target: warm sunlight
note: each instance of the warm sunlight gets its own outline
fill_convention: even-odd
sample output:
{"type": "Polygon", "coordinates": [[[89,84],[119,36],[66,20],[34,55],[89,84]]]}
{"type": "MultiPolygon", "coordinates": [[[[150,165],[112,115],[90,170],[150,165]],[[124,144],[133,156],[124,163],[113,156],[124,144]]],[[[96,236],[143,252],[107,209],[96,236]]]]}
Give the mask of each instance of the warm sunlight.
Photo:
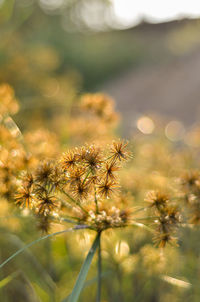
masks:
{"type": "Polygon", "coordinates": [[[193,0],[189,1],[183,0],[170,0],[166,1],[154,0],[113,0],[114,11],[116,15],[125,27],[136,24],[142,19],[146,19],[152,22],[156,22],[165,21],[177,18],[188,17],[196,17],[200,16],[200,0],[193,0]]]}

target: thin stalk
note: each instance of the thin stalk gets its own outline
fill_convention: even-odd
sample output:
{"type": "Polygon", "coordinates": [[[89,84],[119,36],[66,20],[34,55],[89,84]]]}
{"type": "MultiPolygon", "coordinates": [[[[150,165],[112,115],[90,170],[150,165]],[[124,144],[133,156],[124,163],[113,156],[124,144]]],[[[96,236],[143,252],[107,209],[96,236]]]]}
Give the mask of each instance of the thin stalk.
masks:
{"type": "Polygon", "coordinates": [[[101,300],[101,285],[102,281],[101,283],[102,269],[102,265],[101,248],[101,233],[99,233],[99,238],[98,255],[98,260],[97,267],[98,271],[97,280],[97,291],[96,302],[100,302],[101,300]]]}
{"type": "Polygon", "coordinates": [[[69,220],[67,217],[69,216],[65,217],[67,218],[61,217],[62,218],[58,217],[49,216],[49,220],[50,219],[56,222],[62,222],[62,221],[70,223],[75,224],[79,223],[78,218],[77,221],[71,219],[74,219],[74,217],[69,217],[69,220]]]}
{"type": "Polygon", "coordinates": [[[95,188],[95,199],[96,211],[97,215],[99,212],[98,203],[96,195],[96,186],[95,188]]]}
{"type": "Polygon", "coordinates": [[[89,170],[85,177],[83,181],[83,185],[84,184],[91,172],[91,169],[89,169],[89,170]]]}
{"type": "Polygon", "coordinates": [[[86,258],[82,266],[77,279],[74,287],[70,296],[69,296],[69,300],[67,300],[68,298],[66,298],[62,301],[64,302],[69,301],[67,302],[77,302],[79,298],[79,296],[84,286],[85,281],[91,264],[93,258],[97,248],[99,244],[99,233],[98,233],[95,239],[91,248],[88,253],[86,258]]]}
{"type": "Polygon", "coordinates": [[[79,202],[78,202],[65,191],[63,190],[60,191],[64,194],[75,204],[85,213],[88,214],[88,212],[83,208],[79,202]]]}
{"type": "Polygon", "coordinates": [[[132,221],[130,225],[130,226],[134,226],[142,228],[147,230],[151,232],[152,233],[154,233],[154,230],[151,228],[142,223],[136,222],[137,221],[132,221]]]}
{"type": "Polygon", "coordinates": [[[160,217],[156,216],[149,216],[149,217],[135,218],[134,217],[134,221],[141,220],[155,219],[158,219],[160,217]]]}
{"type": "Polygon", "coordinates": [[[64,221],[73,223],[77,224],[78,223],[76,222],[81,220],[77,217],[66,215],[64,217],[60,218],[61,222],[63,220],[64,221]]]}
{"type": "Polygon", "coordinates": [[[144,208],[140,208],[132,212],[132,214],[139,213],[137,212],[143,211],[148,208],[142,207],[144,208]]]}

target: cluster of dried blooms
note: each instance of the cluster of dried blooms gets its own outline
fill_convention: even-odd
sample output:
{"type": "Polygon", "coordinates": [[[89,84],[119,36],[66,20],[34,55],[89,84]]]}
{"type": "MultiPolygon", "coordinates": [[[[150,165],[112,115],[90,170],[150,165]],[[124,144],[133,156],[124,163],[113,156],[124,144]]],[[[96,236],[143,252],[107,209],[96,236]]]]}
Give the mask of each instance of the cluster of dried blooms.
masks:
{"type": "Polygon", "coordinates": [[[57,140],[54,135],[45,130],[41,130],[26,134],[23,137],[20,130],[10,115],[16,114],[19,107],[18,103],[14,95],[13,89],[8,84],[2,84],[0,87],[0,196],[2,200],[6,200],[10,203],[14,203],[15,199],[15,194],[19,185],[19,179],[26,169],[33,169],[38,162],[47,156],[51,157],[55,156],[58,148],[57,140]]]}
{"type": "Polygon", "coordinates": [[[146,201],[150,204],[149,208],[153,209],[154,216],[155,214],[154,225],[156,230],[154,238],[155,243],[160,247],[165,247],[166,243],[171,243],[176,242],[176,238],[173,236],[181,222],[181,217],[180,210],[177,206],[176,204],[173,204],[167,195],[163,194],[158,191],[151,191],[147,193],[146,201]]]}
{"type": "Polygon", "coordinates": [[[33,172],[27,172],[21,180],[21,184],[15,197],[16,203],[22,207],[27,207],[34,210],[39,217],[43,222],[44,231],[48,230],[51,219],[67,218],[76,223],[86,225],[90,228],[99,232],[105,229],[117,227],[122,227],[128,225],[131,211],[115,206],[115,195],[119,190],[118,177],[117,172],[120,168],[122,162],[128,159],[130,155],[126,148],[128,144],[117,140],[108,149],[103,152],[100,147],[92,145],[88,145],[65,152],[57,161],[47,160],[39,163],[33,172]]]}
{"type": "Polygon", "coordinates": [[[80,102],[78,108],[76,108],[77,113],[73,117],[70,122],[70,128],[71,136],[78,138],[82,141],[83,139],[94,142],[98,139],[102,143],[110,141],[110,140],[113,135],[113,130],[116,126],[119,120],[119,114],[115,110],[115,104],[112,98],[108,96],[101,93],[88,94],[89,93],[84,95],[80,98],[80,102]]]}
{"type": "Polygon", "coordinates": [[[187,218],[191,224],[199,225],[200,223],[200,173],[197,171],[192,171],[194,170],[186,172],[180,179],[181,187],[181,196],[183,199],[187,209],[187,218]]]}

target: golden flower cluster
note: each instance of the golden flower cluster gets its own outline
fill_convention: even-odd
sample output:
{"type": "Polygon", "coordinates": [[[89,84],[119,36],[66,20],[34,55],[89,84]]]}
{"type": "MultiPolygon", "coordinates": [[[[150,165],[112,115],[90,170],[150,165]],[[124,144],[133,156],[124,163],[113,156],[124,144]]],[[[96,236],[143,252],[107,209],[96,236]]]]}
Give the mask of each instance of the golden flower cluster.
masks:
{"type": "Polygon", "coordinates": [[[81,99],[81,106],[84,110],[93,114],[99,117],[100,118],[104,119],[105,122],[111,122],[116,120],[117,116],[117,115],[114,111],[114,101],[109,97],[108,96],[101,93],[91,94],[88,93],[88,94],[83,95],[81,99]]]}
{"type": "Polygon", "coordinates": [[[129,220],[130,211],[119,207],[114,202],[117,192],[119,192],[119,187],[117,171],[121,168],[121,163],[130,158],[130,153],[127,149],[127,142],[117,141],[103,151],[99,146],[93,145],[87,145],[67,151],[57,161],[47,160],[40,162],[34,171],[29,171],[21,178],[21,184],[15,197],[16,204],[22,207],[26,207],[34,210],[43,223],[40,226],[44,224],[46,230],[48,230],[48,221],[54,217],[64,218],[65,216],[82,224],[84,224],[97,231],[100,231],[108,228],[121,227],[127,225],[129,220]]]}
{"type": "MultiPolygon", "coordinates": [[[[39,221],[39,228],[46,232],[50,230],[51,221],[56,220],[84,225],[98,232],[111,228],[123,227],[133,223],[132,199],[141,200],[142,191],[149,183],[144,176],[149,171],[144,169],[144,175],[135,166],[135,171],[127,169],[126,174],[128,181],[124,184],[122,194],[120,188],[119,173],[122,167],[122,163],[127,161],[131,156],[127,148],[127,141],[116,140],[106,146],[105,142],[86,144],[81,147],[69,149],[59,157],[60,147],[56,136],[50,132],[42,129],[29,132],[23,136],[15,123],[8,114],[14,112],[10,109],[2,110],[2,114],[6,115],[2,120],[0,126],[0,140],[1,144],[0,155],[0,193],[2,198],[22,208],[28,208],[35,213],[39,221]],[[134,181],[138,178],[139,182],[134,181]]],[[[152,215],[144,219],[147,223],[153,219],[155,232],[155,241],[161,248],[168,243],[175,241],[174,235],[181,220],[180,212],[176,204],[165,195],[155,191],[151,191],[146,198],[152,215]]],[[[104,125],[106,131],[115,119],[116,115],[113,100],[102,94],[87,94],[82,97],[80,106],[92,123],[96,120],[98,125],[104,125]]],[[[199,173],[195,172],[182,178],[182,186],[185,199],[190,208],[192,216],[190,223],[200,223],[200,208],[199,204],[200,194],[200,178],[199,173]]],[[[8,107],[15,103],[13,90],[3,84],[0,88],[3,104],[8,107]]],[[[165,185],[167,182],[165,177],[155,173],[149,174],[153,184],[160,182],[165,185]]],[[[153,151],[159,149],[154,147],[148,148],[148,145],[143,145],[144,156],[149,161],[153,151]],[[146,156],[149,149],[148,159],[146,156]]],[[[141,219],[138,214],[134,216],[134,221],[141,219]]],[[[95,135],[98,136],[98,129],[95,128],[95,135]]],[[[157,151],[153,162],[157,159],[157,151]]],[[[165,172],[165,164],[161,167],[165,172]]],[[[90,133],[94,132],[94,126],[90,133]]],[[[151,164],[148,169],[152,169],[151,164]]]]}
{"type": "Polygon", "coordinates": [[[94,142],[98,136],[98,140],[102,142],[106,142],[110,141],[112,132],[114,128],[117,124],[119,120],[119,114],[115,110],[115,106],[114,101],[110,97],[102,93],[98,93],[92,94],[89,93],[84,95],[80,98],[80,102],[78,108],[76,108],[78,112],[73,117],[70,122],[70,133],[73,137],[85,139],[85,140],[94,142]]]}
{"type": "Polygon", "coordinates": [[[176,242],[176,238],[174,237],[175,231],[176,233],[177,228],[181,221],[181,218],[180,211],[176,204],[175,204],[170,200],[168,196],[164,194],[157,191],[151,191],[147,193],[146,202],[150,203],[149,207],[150,207],[153,212],[155,216],[154,223],[156,234],[155,232],[154,240],[156,244],[160,247],[165,247],[166,243],[171,243],[176,242]]]}

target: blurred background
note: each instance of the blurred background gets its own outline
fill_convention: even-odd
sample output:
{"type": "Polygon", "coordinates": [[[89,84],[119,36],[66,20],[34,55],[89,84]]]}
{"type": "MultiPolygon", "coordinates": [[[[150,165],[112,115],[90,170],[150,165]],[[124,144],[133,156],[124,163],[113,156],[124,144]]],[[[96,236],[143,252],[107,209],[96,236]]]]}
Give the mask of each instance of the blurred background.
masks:
{"type": "MultiPolygon", "coordinates": [[[[157,0],[0,0],[0,83],[8,83],[13,87],[20,104],[20,109],[14,119],[23,133],[31,152],[40,160],[47,156],[54,158],[68,145],[83,143],[87,140],[106,136],[109,142],[113,139],[113,124],[118,118],[117,114],[100,124],[100,118],[94,126],[94,119],[88,120],[90,124],[83,127],[88,116],[84,119],[77,114],[80,98],[83,93],[103,91],[116,101],[116,111],[121,114],[121,123],[115,132],[129,138],[134,134],[134,142],[130,143],[134,154],[134,160],[122,175],[124,191],[131,194],[134,206],[143,202],[146,192],[152,189],[165,189],[171,192],[176,181],[183,171],[192,168],[199,169],[200,127],[196,124],[200,116],[200,0],[169,0],[164,2],[157,0]],[[57,136],[47,131],[33,131],[44,128],[54,132],[57,136]],[[61,149],[57,141],[61,140],[61,149]]],[[[169,246],[166,259],[153,244],[151,236],[143,231],[121,230],[105,235],[103,270],[106,274],[103,283],[103,302],[109,301],[118,302],[134,301],[161,302],[200,301],[199,279],[200,275],[200,229],[186,228],[180,231],[179,249],[169,246]],[[184,282],[177,288],[172,281],[165,283],[160,277],[160,271],[194,284],[189,290],[184,282]]],[[[28,250],[5,267],[0,273],[0,302],[37,302],[60,301],[70,293],[83,261],[93,239],[88,233],[59,237],[53,240],[45,241],[28,250]],[[8,284],[3,283],[6,277],[8,284]]],[[[0,262],[30,241],[38,238],[42,234],[38,231],[35,218],[14,210],[5,201],[5,196],[1,199],[0,220],[0,262]]],[[[80,301],[95,301],[95,281],[96,267],[93,266],[80,301]]],[[[3,131],[0,138],[1,148],[13,142],[3,131]]],[[[7,152],[10,157],[16,162],[16,153],[7,152]]]]}
{"type": "Polygon", "coordinates": [[[200,79],[199,75],[200,65],[200,39],[199,35],[200,23],[200,1],[168,1],[164,3],[154,0],[149,1],[115,0],[0,0],[0,82],[7,82],[14,87],[17,96],[21,103],[21,110],[17,117],[17,121],[21,127],[37,127],[44,123],[55,130],[59,115],[66,118],[69,107],[79,94],[88,91],[92,92],[100,90],[109,94],[116,100],[118,110],[122,113],[124,134],[129,135],[136,125],[138,117],[144,113],[154,114],[158,113],[180,123],[178,127],[191,126],[200,115],[199,94],[200,79]]]}

